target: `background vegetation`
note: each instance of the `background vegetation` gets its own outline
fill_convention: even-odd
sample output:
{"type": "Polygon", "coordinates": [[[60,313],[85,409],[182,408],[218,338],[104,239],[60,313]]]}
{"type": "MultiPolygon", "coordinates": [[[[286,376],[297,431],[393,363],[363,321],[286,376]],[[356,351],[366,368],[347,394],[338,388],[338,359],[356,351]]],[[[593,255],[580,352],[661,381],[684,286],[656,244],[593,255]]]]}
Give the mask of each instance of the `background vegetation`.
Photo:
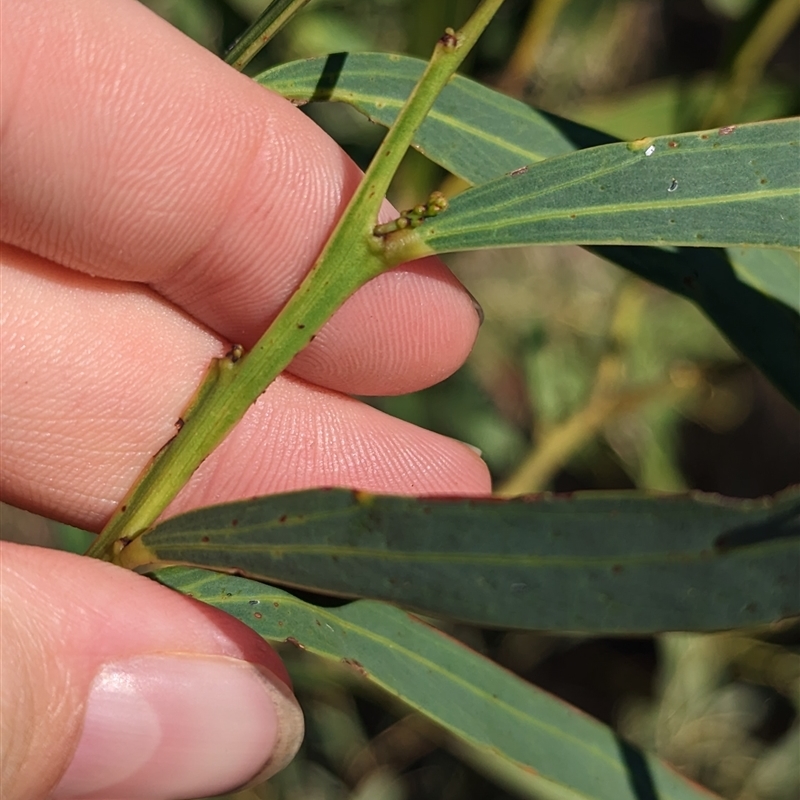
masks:
{"type": "MultiPolygon", "coordinates": [[[[483,306],[487,317],[473,354],[463,369],[440,385],[413,395],[369,401],[396,415],[481,448],[500,493],[638,488],[665,491],[697,489],[738,497],[758,497],[800,482],[800,414],[756,371],[746,364],[694,306],[574,246],[483,252],[451,257],[448,263],[483,306]]],[[[507,0],[463,71],[532,104],[629,139],[794,114],[800,109],[800,9],[758,40],[752,34],[768,10],[792,4],[748,0],[507,0]]],[[[800,625],[792,620],[767,630],[709,636],[669,635],[653,639],[592,639],[448,626],[449,632],[531,681],[587,711],[725,797],[740,800],[789,800],[800,795],[800,625]]],[[[467,767],[443,734],[367,689],[352,671],[335,672],[290,647],[285,654],[308,720],[307,742],[291,767],[265,787],[238,794],[236,800],[368,800],[506,798],[507,794],[467,767]]],[[[389,50],[427,57],[445,25],[460,24],[475,6],[475,0],[448,0],[413,4],[396,0],[315,0],[261,53],[249,73],[283,61],[339,51],[389,50]]],[[[207,47],[219,53],[262,9],[265,0],[151,0],[147,4],[207,47]]],[[[309,106],[305,109],[365,167],[384,132],[344,106],[309,106]]],[[[437,187],[452,195],[459,189],[458,181],[411,152],[391,190],[397,206],[410,207],[437,187]]],[[[82,550],[86,535],[4,508],[1,536],[82,550]]],[[[788,289],[800,300],[800,269],[788,289]]]]}

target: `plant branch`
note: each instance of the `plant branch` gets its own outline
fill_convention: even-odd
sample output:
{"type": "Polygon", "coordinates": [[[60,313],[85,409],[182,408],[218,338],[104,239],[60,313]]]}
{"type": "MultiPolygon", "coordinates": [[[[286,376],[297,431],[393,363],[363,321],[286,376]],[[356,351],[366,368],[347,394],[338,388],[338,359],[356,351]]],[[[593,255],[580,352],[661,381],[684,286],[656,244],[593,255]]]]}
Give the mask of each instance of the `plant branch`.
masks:
{"type": "Polygon", "coordinates": [[[800,7],[795,0],[774,0],[760,18],[740,48],[731,66],[728,82],[717,93],[703,120],[702,128],[736,121],[736,117],[754,85],[759,81],[769,60],[784,40],[791,32],[800,17],[800,7]]]}
{"type": "Polygon", "coordinates": [[[386,193],[390,182],[413,139],[414,134],[428,114],[441,91],[464,60],[481,34],[502,4],[503,0],[483,0],[460,31],[456,32],[449,28],[436,44],[433,55],[426,69],[385,138],[369,169],[361,186],[365,194],[382,198],[386,193]]]}
{"type": "Polygon", "coordinates": [[[273,0],[255,21],[233,44],[224,56],[224,61],[238,71],[242,71],[255,56],[297,12],[307,4],[310,0],[273,0]]]}
{"type": "Polygon", "coordinates": [[[537,0],[530,11],[513,52],[499,82],[499,88],[515,97],[522,95],[526,85],[541,59],[544,48],[551,38],[553,30],[568,0],[537,0]]]}
{"type": "Polygon", "coordinates": [[[384,247],[384,238],[373,234],[378,211],[390,182],[417,129],[440,93],[504,0],[483,0],[463,29],[457,33],[448,29],[435,48],[431,61],[381,145],[318,260],[281,312],[249,353],[236,345],[224,358],[216,359],[186,412],[177,435],[162,448],[86,554],[111,561],[123,544],[138,536],[151,526],[204,460],[216,448],[269,385],[308,343],[336,310],[361,286],[393,265],[384,247]]]}
{"type": "Polygon", "coordinates": [[[500,497],[511,497],[545,490],[557,472],[578,451],[596,436],[612,419],[627,413],[634,413],[650,402],[669,399],[678,400],[695,389],[699,382],[699,373],[683,377],[687,383],[678,385],[671,380],[619,393],[596,393],[587,406],[550,431],[513,474],[495,493],[500,497]]]}

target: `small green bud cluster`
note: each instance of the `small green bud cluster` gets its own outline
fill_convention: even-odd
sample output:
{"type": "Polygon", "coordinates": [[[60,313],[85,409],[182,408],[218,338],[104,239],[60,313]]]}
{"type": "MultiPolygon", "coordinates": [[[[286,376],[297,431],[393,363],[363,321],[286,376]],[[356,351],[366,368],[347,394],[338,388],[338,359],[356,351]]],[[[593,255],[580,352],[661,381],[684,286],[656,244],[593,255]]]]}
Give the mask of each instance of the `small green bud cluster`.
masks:
{"type": "Polygon", "coordinates": [[[384,236],[395,231],[410,228],[415,228],[422,224],[425,220],[435,216],[448,208],[448,202],[445,196],[439,191],[435,191],[429,197],[425,204],[419,204],[410,209],[401,212],[400,217],[389,222],[377,225],[372,232],[377,236],[384,236]]]}

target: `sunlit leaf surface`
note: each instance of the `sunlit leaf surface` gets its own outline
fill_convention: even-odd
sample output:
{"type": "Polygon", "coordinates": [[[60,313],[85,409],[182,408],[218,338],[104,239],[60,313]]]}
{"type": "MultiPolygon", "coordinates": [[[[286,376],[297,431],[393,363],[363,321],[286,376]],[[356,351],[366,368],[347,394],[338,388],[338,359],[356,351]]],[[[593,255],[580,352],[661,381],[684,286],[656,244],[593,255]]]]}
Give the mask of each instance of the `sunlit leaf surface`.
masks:
{"type": "Polygon", "coordinates": [[[322,657],[349,666],[360,676],[402,701],[493,761],[499,761],[532,796],[553,796],[552,791],[571,791],[584,800],[708,800],[710,794],[680,777],[657,760],[620,741],[610,729],[523,680],[418,619],[387,604],[361,600],[337,609],[321,608],[302,601],[281,590],[241,578],[181,567],[159,569],[153,576],[163,584],[215,606],[240,619],[270,642],[287,642],[322,657]]]}
{"type": "MultiPolygon", "coordinates": [[[[464,77],[456,76],[445,88],[415,136],[414,146],[434,161],[472,184],[484,183],[522,166],[582,148],[614,142],[614,137],[537,110],[464,77]]],[[[422,73],[426,62],[411,57],[378,53],[338,53],[326,57],[292,62],[275,67],[255,77],[256,81],[296,102],[330,101],[348,103],[380,125],[390,126],[422,73]]]]}
{"type": "Polygon", "coordinates": [[[422,240],[437,252],[530,244],[579,243],[583,244],[728,245],[800,246],[800,120],[790,119],[604,146],[552,158],[466,191],[452,200],[448,211],[417,229],[422,240]]]}

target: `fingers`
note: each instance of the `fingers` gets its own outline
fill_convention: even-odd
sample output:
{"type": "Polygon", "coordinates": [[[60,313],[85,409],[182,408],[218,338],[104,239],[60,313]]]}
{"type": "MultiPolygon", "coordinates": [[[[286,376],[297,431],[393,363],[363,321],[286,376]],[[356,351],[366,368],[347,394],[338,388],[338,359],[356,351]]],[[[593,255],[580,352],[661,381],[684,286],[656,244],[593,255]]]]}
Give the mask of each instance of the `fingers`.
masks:
{"type": "Polygon", "coordinates": [[[151,799],[216,795],[236,788],[259,776],[266,777],[286,765],[298,748],[303,732],[302,714],[292,694],[285,671],[275,653],[257,635],[231,617],[110,564],[53,551],[4,543],[0,547],[0,608],[2,631],[0,702],[3,738],[0,762],[4,800],[63,800],[76,797],[147,797],[151,799]]]}
{"type": "MultiPolygon", "coordinates": [[[[212,358],[222,355],[228,346],[145,286],[91,278],[43,261],[30,253],[6,247],[2,252],[0,352],[3,368],[3,424],[0,428],[2,493],[9,502],[94,530],[102,525],[152,456],[175,432],[174,424],[188,403],[212,358]]],[[[337,485],[379,492],[418,494],[484,494],[490,490],[486,466],[468,447],[390,417],[349,398],[285,376],[272,385],[180,494],[170,512],[250,496],[310,487],[337,485]]]]}
{"type": "MultiPolygon", "coordinates": [[[[224,337],[248,345],[260,335],[311,266],[359,180],[361,174],[334,143],[292,105],[241,76],[132,0],[84,0],[80,4],[18,0],[3,3],[2,148],[2,237],[6,241],[88,274],[145,282],[224,337]]],[[[328,387],[357,394],[396,393],[413,390],[442,379],[464,361],[479,324],[470,298],[438,260],[426,259],[376,279],[361,290],[292,367],[296,375],[328,387]]]]}
{"type": "Polygon", "coordinates": [[[490,492],[488,469],[471,447],[403,422],[349,398],[289,378],[277,381],[198,471],[167,511],[170,515],[208,504],[310,487],[345,486],[380,493],[419,495],[484,495],[490,492]]]}

